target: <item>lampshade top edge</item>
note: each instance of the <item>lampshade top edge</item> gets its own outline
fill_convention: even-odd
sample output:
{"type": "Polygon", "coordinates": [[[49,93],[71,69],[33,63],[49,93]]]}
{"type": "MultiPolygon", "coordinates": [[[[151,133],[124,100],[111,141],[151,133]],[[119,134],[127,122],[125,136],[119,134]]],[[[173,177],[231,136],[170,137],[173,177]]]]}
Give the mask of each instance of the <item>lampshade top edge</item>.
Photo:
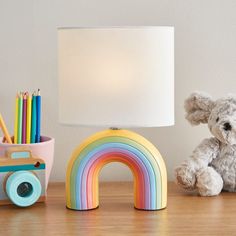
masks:
{"type": "Polygon", "coordinates": [[[81,30],[86,29],[84,30],[91,29],[153,29],[162,28],[173,29],[174,31],[174,26],[153,26],[155,25],[151,26],[151,25],[149,26],[79,26],[63,27],[57,27],[57,30],[71,30],[69,29],[73,30],[74,28],[74,30],[79,29],[81,30]]]}

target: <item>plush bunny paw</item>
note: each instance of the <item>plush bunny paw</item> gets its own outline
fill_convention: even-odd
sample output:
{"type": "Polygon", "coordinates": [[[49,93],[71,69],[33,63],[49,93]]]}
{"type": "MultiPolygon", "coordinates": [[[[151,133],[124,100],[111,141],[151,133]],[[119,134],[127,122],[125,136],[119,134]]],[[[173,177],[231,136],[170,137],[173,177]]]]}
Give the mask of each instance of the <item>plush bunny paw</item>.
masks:
{"type": "Polygon", "coordinates": [[[196,179],[196,177],[194,171],[192,169],[185,165],[183,165],[181,166],[176,168],[175,171],[175,175],[177,184],[181,186],[183,188],[187,190],[191,190],[195,189],[196,179]]]}
{"type": "Polygon", "coordinates": [[[207,167],[206,169],[200,170],[197,174],[197,182],[196,186],[201,196],[215,196],[219,194],[222,190],[223,186],[223,181],[220,175],[211,167],[207,167]]]}

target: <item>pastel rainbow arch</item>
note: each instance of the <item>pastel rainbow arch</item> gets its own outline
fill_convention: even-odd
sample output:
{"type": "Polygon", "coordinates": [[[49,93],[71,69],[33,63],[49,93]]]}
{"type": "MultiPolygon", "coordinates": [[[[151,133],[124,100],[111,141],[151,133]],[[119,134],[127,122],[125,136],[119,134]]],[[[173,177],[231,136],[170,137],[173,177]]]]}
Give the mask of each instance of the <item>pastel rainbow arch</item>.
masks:
{"type": "Polygon", "coordinates": [[[120,162],[126,164],[132,172],[134,177],[134,204],[135,208],[145,210],[157,210],[165,208],[167,203],[167,176],[165,164],[158,150],[145,138],[133,132],[126,130],[104,130],[106,131],[99,132],[91,136],[75,149],[69,162],[67,170],[66,183],[66,199],[68,208],[76,210],[87,210],[97,208],[99,205],[99,198],[98,181],[99,173],[103,166],[111,162],[120,162]]]}

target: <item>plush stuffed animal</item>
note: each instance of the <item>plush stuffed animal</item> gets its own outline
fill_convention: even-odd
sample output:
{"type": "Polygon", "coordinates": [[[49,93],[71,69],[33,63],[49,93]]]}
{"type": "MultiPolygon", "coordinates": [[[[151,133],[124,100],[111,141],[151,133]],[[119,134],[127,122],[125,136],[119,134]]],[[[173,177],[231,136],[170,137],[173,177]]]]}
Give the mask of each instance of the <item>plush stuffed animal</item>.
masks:
{"type": "Polygon", "coordinates": [[[214,101],[209,95],[195,91],[185,102],[186,118],[192,125],[198,125],[201,123],[207,123],[210,131],[214,137],[203,140],[200,144],[193,152],[192,156],[175,169],[176,181],[182,188],[189,190],[197,190],[201,196],[211,196],[218,195],[223,190],[232,192],[236,192],[236,97],[232,95],[214,101]]]}

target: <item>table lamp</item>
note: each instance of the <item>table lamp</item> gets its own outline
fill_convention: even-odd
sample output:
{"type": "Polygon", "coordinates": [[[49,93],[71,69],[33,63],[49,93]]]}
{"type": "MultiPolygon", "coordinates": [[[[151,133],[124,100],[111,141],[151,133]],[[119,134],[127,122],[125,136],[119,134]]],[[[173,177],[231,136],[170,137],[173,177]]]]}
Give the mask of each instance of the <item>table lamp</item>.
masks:
{"type": "Polygon", "coordinates": [[[66,202],[67,208],[75,210],[85,210],[94,209],[99,206],[98,187],[98,179],[99,173],[103,166],[111,162],[120,162],[126,164],[133,173],[134,181],[134,208],[145,210],[157,210],[165,208],[167,203],[167,176],[165,164],[158,150],[147,139],[136,133],[122,128],[170,126],[174,124],[174,27],[159,27],[153,26],[151,27],[71,28],[58,28],[58,58],[59,80],[59,122],[63,124],[106,127],[110,129],[95,134],[88,138],[74,150],[67,168],[66,181],[66,202]]]}

